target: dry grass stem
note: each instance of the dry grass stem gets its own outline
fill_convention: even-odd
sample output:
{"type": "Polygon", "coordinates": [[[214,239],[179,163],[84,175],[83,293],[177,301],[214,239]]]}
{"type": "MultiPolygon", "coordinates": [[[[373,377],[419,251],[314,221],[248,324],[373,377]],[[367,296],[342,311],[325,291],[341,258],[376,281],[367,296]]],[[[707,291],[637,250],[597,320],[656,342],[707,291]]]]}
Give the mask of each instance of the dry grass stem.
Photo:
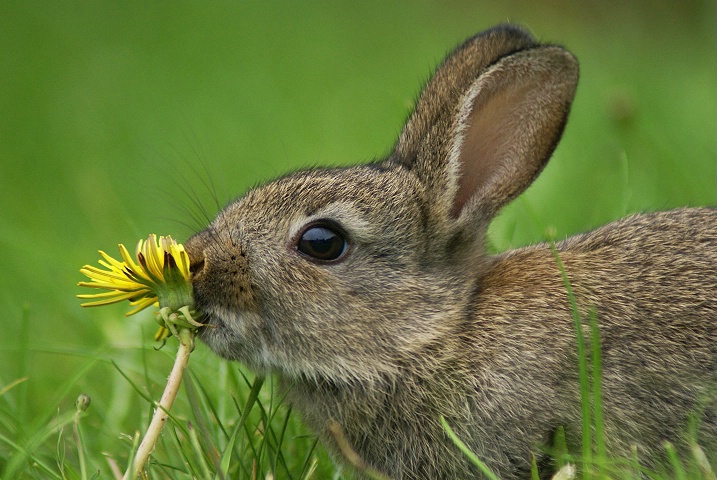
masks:
{"type": "Polygon", "coordinates": [[[329,420],[328,424],[328,428],[341,453],[353,467],[364,475],[375,480],[390,480],[390,477],[375,469],[363,460],[350,444],[341,425],[336,420],[329,420]]]}

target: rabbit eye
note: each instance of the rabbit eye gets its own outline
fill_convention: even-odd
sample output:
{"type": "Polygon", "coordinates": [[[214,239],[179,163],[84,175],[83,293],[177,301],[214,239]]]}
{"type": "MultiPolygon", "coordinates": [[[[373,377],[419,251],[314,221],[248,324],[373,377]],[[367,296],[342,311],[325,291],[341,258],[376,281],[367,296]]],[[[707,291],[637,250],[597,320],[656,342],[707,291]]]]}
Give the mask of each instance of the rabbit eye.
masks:
{"type": "Polygon", "coordinates": [[[308,226],[301,235],[299,239],[296,247],[299,252],[310,259],[317,260],[321,262],[333,262],[342,258],[347,251],[349,245],[343,233],[337,226],[330,223],[319,223],[308,226]]]}

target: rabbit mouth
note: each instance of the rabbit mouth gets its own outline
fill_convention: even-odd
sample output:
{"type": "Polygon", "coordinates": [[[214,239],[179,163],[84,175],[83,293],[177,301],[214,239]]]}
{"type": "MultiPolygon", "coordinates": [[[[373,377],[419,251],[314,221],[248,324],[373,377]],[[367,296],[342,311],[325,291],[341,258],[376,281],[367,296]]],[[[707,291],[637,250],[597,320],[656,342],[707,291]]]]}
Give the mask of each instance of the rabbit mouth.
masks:
{"type": "Polygon", "coordinates": [[[220,328],[225,324],[222,319],[214,315],[207,313],[202,312],[199,321],[202,325],[202,326],[198,328],[198,335],[202,338],[209,334],[210,331],[220,328]]]}
{"type": "Polygon", "coordinates": [[[204,310],[200,322],[204,325],[198,329],[199,338],[211,348],[217,354],[225,358],[232,359],[232,344],[236,342],[232,333],[232,329],[227,321],[220,315],[215,312],[204,310]]]}
{"type": "Polygon", "coordinates": [[[198,336],[211,347],[213,342],[213,337],[217,335],[217,330],[222,330],[226,328],[225,323],[221,318],[216,315],[206,312],[202,312],[201,319],[199,320],[202,325],[198,330],[198,336]]]}
{"type": "Polygon", "coordinates": [[[203,311],[202,320],[204,326],[199,329],[199,338],[206,344],[218,355],[226,359],[243,362],[257,368],[264,368],[267,362],[266,357],[266,343],[252,326],[261,321],[258,315],[246,312],[237,312],[214,308],[203,311]]]}

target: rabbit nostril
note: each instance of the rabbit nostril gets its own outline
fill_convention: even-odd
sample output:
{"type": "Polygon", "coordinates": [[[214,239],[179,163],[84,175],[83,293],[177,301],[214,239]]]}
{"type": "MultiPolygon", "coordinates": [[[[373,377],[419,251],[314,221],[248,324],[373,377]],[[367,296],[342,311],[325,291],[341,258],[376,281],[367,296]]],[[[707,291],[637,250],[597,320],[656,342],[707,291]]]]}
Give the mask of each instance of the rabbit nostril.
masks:
{"type": "Polygon", "coordinates": [[[190,261],[190,265],[189,269],[193,279],[200,273],[204,270],[205,264],[205,257],[200,258],[195,260],[194,259],[190,261]]]}

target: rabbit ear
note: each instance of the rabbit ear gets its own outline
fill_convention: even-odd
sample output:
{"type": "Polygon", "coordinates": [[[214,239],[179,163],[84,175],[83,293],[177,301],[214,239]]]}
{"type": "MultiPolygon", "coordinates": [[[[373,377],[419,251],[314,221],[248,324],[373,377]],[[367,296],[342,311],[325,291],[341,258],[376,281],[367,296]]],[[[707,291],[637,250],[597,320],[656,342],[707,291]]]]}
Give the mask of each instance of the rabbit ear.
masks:
{"type": "Polygon", "coordinates": [[[490,220],[501,208],[528,187],[546,163],[556,146],[565,125],[578,80],[578,63],[570,53],[557,46],[537,46],[527,34],[514,27],[499,27],[469,40],[444,62],[425,89],[389,160],[403,164],[417,174],[429,189],[442,216],[461,219],[470,223],[490,220]]]}

